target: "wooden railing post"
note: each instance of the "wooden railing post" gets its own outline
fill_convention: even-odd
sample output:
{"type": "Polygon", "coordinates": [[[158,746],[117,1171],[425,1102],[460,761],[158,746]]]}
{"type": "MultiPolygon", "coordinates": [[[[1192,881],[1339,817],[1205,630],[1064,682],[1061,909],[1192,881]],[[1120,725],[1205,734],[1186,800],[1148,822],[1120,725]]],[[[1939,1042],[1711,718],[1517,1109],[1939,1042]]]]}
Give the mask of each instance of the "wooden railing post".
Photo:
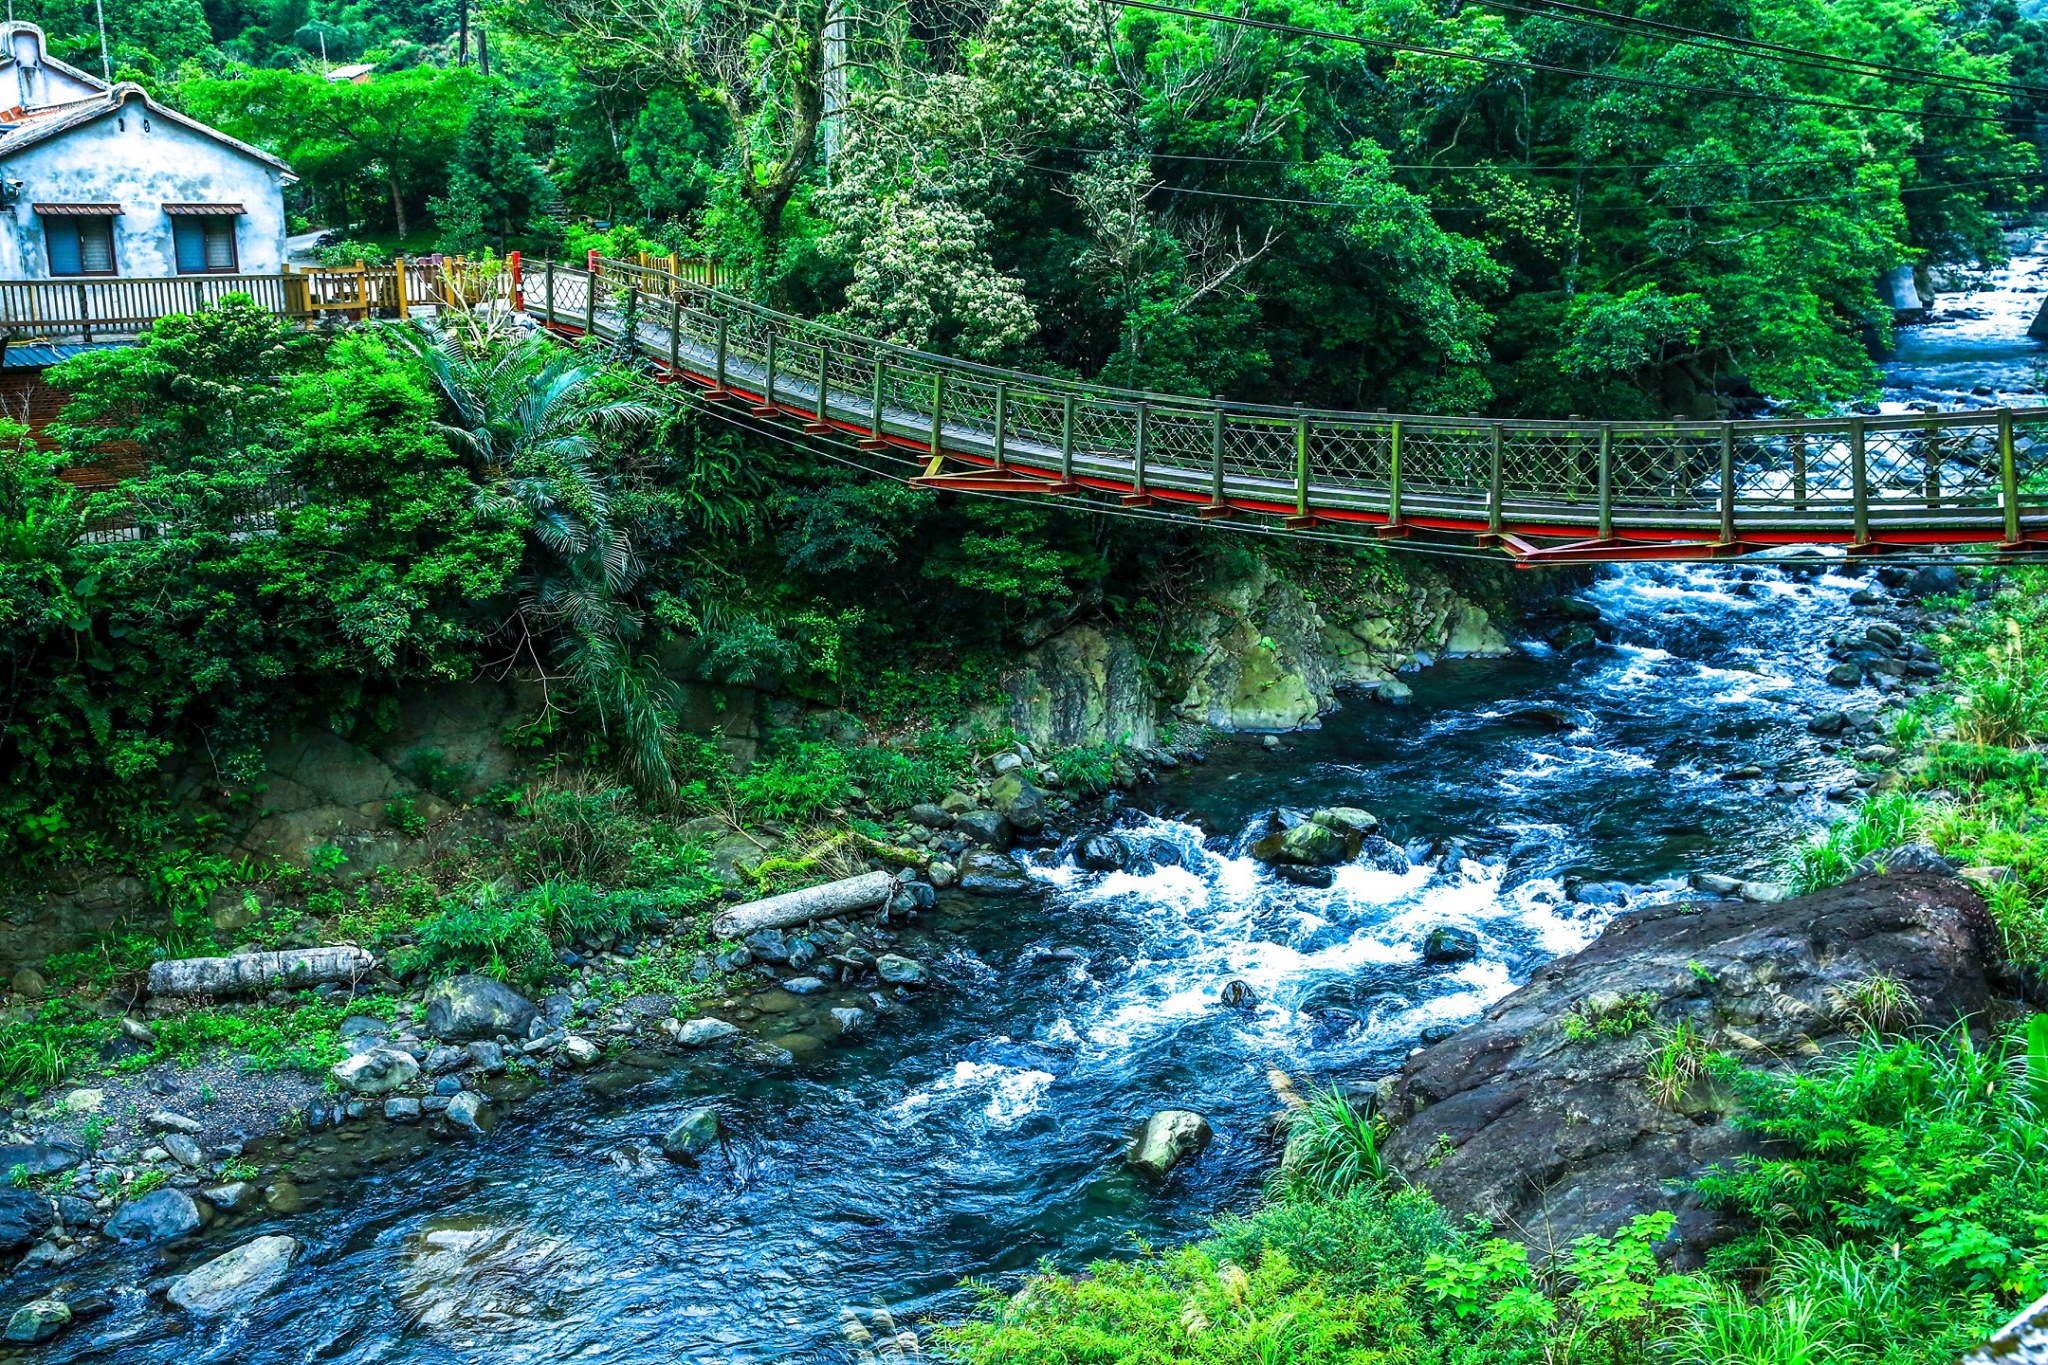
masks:
{"type": "Polygon", "coordinates": [[[1866,452],[1865,418],[1859,416],[1851,418],[1849,427],[1852,483],[1852,536],[1854,546],[1869,545],[1869,489],[1866,452]]]}
{"type": "Polygon", "coordinates": [[[409,312],[405,276],[406,268],[405,259],[402,254],[394,258],[394,292],[397,320],[403,323],[409,318],[409,312]]]}
{"type": "Polygon", "coordinates": [[[993,456],[995,469],[1000,472],[1006,468],[1009,386],[1006,381],[997,381],[995,389],[994,409],[993,456]]]}
{"type": "Polygon", "coordinates": [[[1060,444],[1061,480],[1062,484],[1071,484],[1073,480],[1075,399],[1072,394],[1065,394],[1062,403],[1062,418],[1060,444]]]}
{"type": "Polygon", "coordinates": [[[872,357],[874,366],[868,439],[859,443],[863,449],[884,449],[887,443],[884,433],[885,379],[887,367],[886,355],[877,349],[872,357]]]}
{"type": "Polygon", "coordinates": [[[1721,423],[1720,442],[1719,497],[1719,525],[1720,543],[1725,546],[1735,544],[1734,430],[1731,421],[1721,423]]]}
{"type": "Polygon", "coordinates": [[[682,310],[679,295],[671,295],[671,301],[669,325],[668,366],[670,382],[677,382],[680,374],[680,337],[682,321],[682,310]]]}
{"type": "Polygon", "coordinates": [[[1309,509],[1309,423],[1302,404],[1296,403],[1293,424],[1295,455],[1295,514],[1285,521],[1290,529],[1303,529],[1314,522],[1309,509]]]}
{"type": "Polygon", "coordinates": [[[1599,434],[1597,456],[1597,490],[1599,514],[1598,538],[1604,541],[1613,539],[1613,482],[1612,475],[1613,433],[1611,424],[1602,424],[1599,434]]]}
{"type": "Polygon", "coordinates": [[[830,431],[829,412],[829,349],[822,337],[818,343],[818,363],[816,373],[816,398],[813,421],[806,426],[813,434],[823,434],[830,431]]]}
{"type": "Polygon", "coordinates": [[[1147,484],[1147,468],[1149,449],[1150,404],[1141,400],[1136,406],[1133,457],[1132,490],[1121,499],[1125,505],[1137,506],[1149,504],[1150,500],[1147,484]]]}
{"type": "Polygon", "coordinates": [[[760,415],[771,415],[776,412],[777,354],[778,333],[771,326],[766,335],[764,351],[764,365],[765,373],[761,403],[753,410],[760,415]]]}
{"type": "Polygon", "coordinates": [[[1489,534],[1498,535],[1502,533],[1504,524],[1504,425],[1495,421],[1491,428],[1490,461],[1488,488],[1487,527],[1489,534]]]}
{"type": "Polygon", "coordinates": [[[1220,510],[1229,507],[1226,495],[1224,417],[1221,406],[1211,408],[1211,506],[1220,510]]]}
{"type": "Polygon", "coordinates": [[[1402,524],[1402,423],[1397,419],[1391,422],[1389,433],[1389,487],[1388,528],[1399,528],[1402,524]]]}
{"type": "Polygon", "coordinates": [[[2010,407],[1999,410],[1997,431],[2005,544],[2014,547],[2021,543],[2022,535],[2013,418],[2010,407]]]}

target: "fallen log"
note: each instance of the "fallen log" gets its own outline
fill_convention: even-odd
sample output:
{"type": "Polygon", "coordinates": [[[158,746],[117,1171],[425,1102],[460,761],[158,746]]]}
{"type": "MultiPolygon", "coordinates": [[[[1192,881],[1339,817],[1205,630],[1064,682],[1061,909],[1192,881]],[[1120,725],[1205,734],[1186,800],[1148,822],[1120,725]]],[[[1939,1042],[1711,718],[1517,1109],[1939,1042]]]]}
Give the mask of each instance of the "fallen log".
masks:
{"type": "Polygon", "coordinates": [[[332,982],[352,981],[367,975],[376,963],[372,953],[350,944],[306,949],[243,953],[225,957],[177,959],[157,962],[150,969],[148,985],[150,994],[179,996],[250,994],[277,987],[297,987],[332,982]]]}
{"type": "Polygon", "coordinates": [[[890,895],[894,879],[889,872],[875,871],[739,905],[716,916],[713,925],[714,934],[724,938],[739,938],[760,930],[787,928],[818,919],[871,909],[884,903],[890,895]]]}

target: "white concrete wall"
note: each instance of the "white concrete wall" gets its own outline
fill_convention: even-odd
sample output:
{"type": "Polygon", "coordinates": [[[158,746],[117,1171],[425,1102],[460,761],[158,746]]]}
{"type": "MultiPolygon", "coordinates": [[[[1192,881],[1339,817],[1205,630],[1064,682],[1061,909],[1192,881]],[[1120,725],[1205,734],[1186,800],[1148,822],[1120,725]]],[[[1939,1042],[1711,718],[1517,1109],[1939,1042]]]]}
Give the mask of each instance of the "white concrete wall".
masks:
{"type": "Polygon", "coordinates": [[[105,86],[81,80],[66,71],[45,63],[45,47],[42,31],[33,25],[17,24],[3,29],[6,54],[14,60],[0,77],[0,104],[30,108],[81,100],[103,91],[105,86]]]}
{"type": "Polygon", "coordinates": [[[113,221],[116,268],[120,278],[163,278],[177,275],[171,220],[161,211],[164,202],[239,202],[248,212],[236,220],[240,273],[275,274],[284,269],[286,228],[281,171],[169,119],[152,113],[140,99],[130,99],[120,110],[0,160],[0,176],[22,182],[15,206],[0,213],[0,279],[49,279],[43,220],[33,210],[33,203],[120,202],[125,212],[113,221]]]}

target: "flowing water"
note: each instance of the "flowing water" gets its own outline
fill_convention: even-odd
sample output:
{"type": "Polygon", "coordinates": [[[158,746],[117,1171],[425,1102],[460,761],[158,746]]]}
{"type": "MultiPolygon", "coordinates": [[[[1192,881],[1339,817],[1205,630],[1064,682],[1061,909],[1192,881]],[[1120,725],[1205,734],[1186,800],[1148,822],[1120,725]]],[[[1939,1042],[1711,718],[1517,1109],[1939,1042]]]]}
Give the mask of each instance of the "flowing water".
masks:
{"type": "MultiPolygon", "coordinates": [[[[1427,1032],[1467,1022],[1544,960],[1584,945],[1621,904],[1587,905],[1566,894],[1579,881],[1629,883],[1627,903],[1672,893],[1685,872],[1766,873],[1773,851],[1828,814],[1823,791],[1848,771],[1805,733],[1807,715],[1842,699],[1821,682],[1825,637],[1847,617],[1854,580],[1810,569],[1651,566],[1610,574],[1586,592],[1615,631],[1611,645],[1563,659],[1534,644],[1510,658],[1443,662],[1415,674],[1413,708],[1349,704],[1275,751],[1235,738],[1161,783],[1121,834],[1145,856],[1131,871],[1094,875],[1050,856],[1031,869],[1043,895],[1011,903],[952,897],[904,940],[945,982],[883,1018],[870,1035],[777,1072],[715,1057],[611,1073],[542,1094],[482,1143],[369,1152],[379,1138],[315,1151],[303,1214],[265,1217],[208,1238],[201,1256],[258,1226],[301,1237],[308,1255],[285,1289],[244,1318],[194,1329],[122,1287],[114,1314],[59,1341],[50,1359],[137,1362],[751,1362],[851,1360],[846,1324],[875,1334],[966,1311],[970,1277],[1007,1283],[1045,1257],[1064,1266],[1198,1233],[1216,1211],[1251,1205],[1274,1158],[1272,1068],[1299,1080],[1368,1079],[1393,1069],[1427,1032]],[[1283,884],[1242,853],[1276,808],[1367,806],[1416,852],[1449,838],[1467,853],[1457,872],[1342,870],[1328,891],[1283,884]],[[1200,1109],[1217,1133],[1206,1154],[1159,1185],[1131,1178],[1119,1155],[1135,1122],[1167,1105],[1200,1109]],[[733,1135],[730,1151],[691,1171],[660,1158],[657,1137],[688,1106],[715,1103],[733,1135]],[[1482,952],[1459,966],[1425,965],[1419,941],[1443,924],[1474,930],[1482,952]],[[1233,979],[1253,988],[1254,1009],[1223,1008],[1218,993],[1233,979]],[[1766,771],[1761,783],[1724,776],[1749,763],[1766,771]]],[[[2019,344],[2043,262],[2026,257],[1989,294],[1943,300],[1944,317],[1910,338],[1888,401],[1973,402],[1974,372],[2013,392],[2031,378],[2031,344],[2019,344]]],[[[141,1253],[85,1277],[101,1288],[137,1285],[158,1267],[141,1253]]]]}

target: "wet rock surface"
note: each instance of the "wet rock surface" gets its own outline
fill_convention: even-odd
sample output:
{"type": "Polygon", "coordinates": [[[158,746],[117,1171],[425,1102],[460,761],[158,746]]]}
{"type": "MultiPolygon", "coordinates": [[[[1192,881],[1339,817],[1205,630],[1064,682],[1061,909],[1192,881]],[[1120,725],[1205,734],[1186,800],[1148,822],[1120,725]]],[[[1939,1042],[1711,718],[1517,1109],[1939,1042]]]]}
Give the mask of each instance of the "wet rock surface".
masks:
{"type": "Polygon", "coordinates": [[[1588,1001],[1640,998],[1658,1027],[1688,1019],[1718,1048],[1767,1067],[1844,1042],[1856,1032],[1835,1003],[1835,991],[1876,974],[1892,975],[1911,991],[1926,1022],[1940,1026],[1995,1007],[1989,960],[1990,923],[1977,892],[1960,880],[1919,873],[1868,877],[1808,896],[1772,903],[1730,901],[1651,907],[1617,920],[1585,951],[1548,964],[1471,1026],[1410,1059],[1389,1087],[1384,1111],[1395,1126],[1383,1149],[1390,1167],[1436,1196],[1453,1214],[1477,1216],[1547,1252],[1587,1233],[1607,1234],[1638,1213],[1670,1208],[1678,1216],[1676,1254],[1687,1265],[1739,1231],[1730,1217],[1668,1187],[1753,1149],[1750,1139],[1731,1126],[1709,1086],[1673,1110],[1659,1106],[1644,1077],[1650,1028],[1615,1037],[1570,1038],[1565,1020],[1588,1001]]]}

